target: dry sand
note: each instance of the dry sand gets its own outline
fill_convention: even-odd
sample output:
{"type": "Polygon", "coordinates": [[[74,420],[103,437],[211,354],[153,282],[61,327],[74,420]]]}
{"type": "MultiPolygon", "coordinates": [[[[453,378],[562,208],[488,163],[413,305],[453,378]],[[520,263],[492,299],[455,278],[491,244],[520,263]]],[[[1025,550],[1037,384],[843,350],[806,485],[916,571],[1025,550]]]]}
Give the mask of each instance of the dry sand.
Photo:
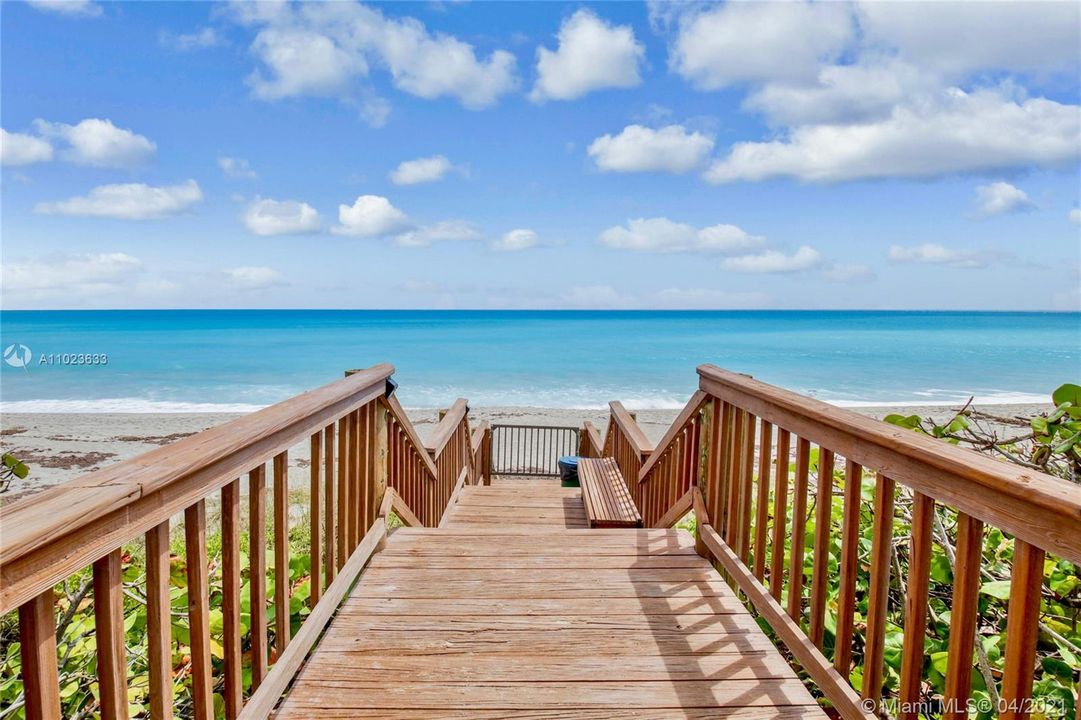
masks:
{"type": "MultiPolygon", "coordinates": [[[[0,417],[0,444],[6,452],[12,452],[32,469],[27,480],[15,480],[10,490],[2,496],[4,503],[129,458],[238,417],[233,414],[5,414],[0,417]]],[[[603,434],[608,415],[606,410],[495,407],[471,409],[471,423],[486,420],[494,424],[515,424],[580,427],[582,421],[591,421],[603,434]]],[[[679,410],[642,410],[637,413],[638,421],[649,440],[658,442],[679,410]]],[[[923,417],[948,418],[954,413],[949,407],[857,407],[857,412],[879,418],[891,413],[917,414],[923,417]]],[[[1051,409],[1043,405],[981,406],[983,411],[1002,416],[1029,415],[1051,409]]],[[[417,409],[407,411],[423,439],[431,432],[437,420],[437,410],[417,409]]],[[[290,467],[299,474],[310,463],[305,442],[290,452],[290,467]]]]}

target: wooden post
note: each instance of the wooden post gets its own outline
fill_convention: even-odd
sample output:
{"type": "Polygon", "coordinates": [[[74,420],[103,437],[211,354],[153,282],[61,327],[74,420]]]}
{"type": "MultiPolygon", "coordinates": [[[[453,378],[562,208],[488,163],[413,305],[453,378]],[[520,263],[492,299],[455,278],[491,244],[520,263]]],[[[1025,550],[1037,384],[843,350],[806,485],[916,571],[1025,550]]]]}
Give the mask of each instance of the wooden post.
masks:
{"type": "Polygon", "coordinates": [[[374,454],[373,463],[373,471],[371,479],[373,501],[372,506],[372,522],[382,504],[386,493],[388,480],[389,434],[387,408],[381,403],[376,403],[374,411],[375,415],[372,446],[374,454]]]}
{"type": "Polygon", "coordinates": [[[21,669],[24,691],[26,717],[30,720],[41,720],[60,717],[60,706],[55,629],[55,602],[53,590],[50,588],[19,607],[19,618],[21,669]]]}

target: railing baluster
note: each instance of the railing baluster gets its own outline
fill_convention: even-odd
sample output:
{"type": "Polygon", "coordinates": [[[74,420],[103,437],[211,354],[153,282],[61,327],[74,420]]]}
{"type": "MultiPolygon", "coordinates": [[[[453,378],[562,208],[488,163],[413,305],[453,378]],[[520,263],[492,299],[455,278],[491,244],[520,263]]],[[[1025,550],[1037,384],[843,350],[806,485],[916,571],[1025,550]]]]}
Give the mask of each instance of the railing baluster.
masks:
{"type": "Polygon", "coordinates": [[[121,549],[118,548],[93,563],[93,582],[96,644],[97,642],[97,669],[101,715],[104,720],[128,719],[126,652],[125,647],[121,563],[121,549]]]}
{"type": "Polygon", "coordinates": [[[720,455],[720,423],[721,403],[718,399],[714,398],[709,401],[709,426],[707,439],[708,447],[705,468],[705,476],[700,481],[706,511],[715,527],[719,527],[720,519],[716,511],[719,505],[718,491],[718,482],[720,455]]]}
{"type": "Polygon", "coordinates": [[[750,537],[752,504],[754,461],[756,430],[756,417],[750,413],[745,413],[744,422],[744,435],[741,449],[742,453],[740,460],[740,513],[738,541],[739,555],[744,564],[748,564],[750,557],[750,537]]]}
{"type": "Polygon", "coordinates": [[[809,466],[810,442],[805,438],[797,438],[795,483],[794,487],[789,588],[787,607],[788,612],[797,625],[802,626],[805,542],[809,485],[809,466]]]}
{"type": "Polygon", "coordinates": [[[811,598],[810,607],[810,623],[809,636],[811,640],[821,651],[824,647],[826,605],[827,601],[830,536],[833,495],[833,474],[835,462],[834,453],[830,450],[820,447],[817,483],[811,598]]]}
{"type": "Polygon", "coordinates": [[[150,718],[154,720],[171,720],[173,713],[172,704],[174,696],[172,667],[169,520],[166,520],[145,533],[147,617],[147,647],[149,686],[148,690],[150,718]]]}
{"type": "Polygon", "coordinates": [[[310,505],[309,510],[310,532],[310,558],[309,605],[313,609],[322,596],[322,554],[321,531],[321,488],[322,440],[321,433],[317,432],[310,437],[310,461],[309,465],[310,479],[310,505]]]}
{"type": "Polygon", "coordinates": [[[224,669],[224,688],[225,714],[230,720],[238,715],[242,706],[242,670],[240,613],[240,483],[238,479],[222,487],[222,598],[224,669]]]}
{"type": "Polygon", "coordinates": [[[727,512],[727,521],[725,527],[725,539],[727,544],[739,554],[738,541],[740,534],[739,528],[742,519],[741,510],[742,476],[743,445],[745,441],[744,425],[746,417],[746,413],[738,407],[733,407],[730,439],[728,445],[728,457],[726,477],[726,485],[728,489],[728,494],[726,502],[727,512]]]}
{"type": "Polygon", "coordinates": [[[60,717],[60,706],[55,616],[55,599],[53,589],[49,588],[18,607],[21,673],[25,703],[24,709],[27,720],[47,720],[60,717]]]}
{"type": "Polygon", "coordinates": [[[776,451],[776,485],[774,501],[774,517],[769,584],[770,593],[779,603],[782,597],[786,564],[785,557],[785,544],[787,525],[787,517],[790,443],[790,431],[783,429],[779,429],[776,451]]]}
{"type": "Polygon", "coordinates": [[[755,529],[754,570],[755,576],[761,583],[765,577],[767,534],[768,530],[770,486],[772,463],[772,425],[763,418],[760,423],[758,459],[759,458],[755,529]]]}
{"type": "Polygon", "coordinates": [[[337,436],[338,442],[337,465],[338,500],[337,513],[337,570],[341,570],[348,556],[348,539],[349,535],[348,524],[348,509],[351,501],[348,477],[348,451],[349,437],[348,416],[343,416],[337,422],[337,436]]]}
{"type": "Polygon", "coordinates": [[[843,509],[839,589],[834,660],[834,668],[847,680],[850,674],[854,631],[854,615],[856,604],[856,586],[859,563],[858,555],[860,510],[863,468],[850,459],[846,459],[845,482],[843,509]]]}
{"type": "Polygon", "coordinates": [[[1031,713],[1030,701],[1035,673],[1035,664],[1045,551],[1040,548],[1020,540],[1015,540],[1009,604],[1007,614],[1005,665],[1002,683],[1000,720],[1016,720],[1028,717],[1031,713]]]}
{"type": "Polygon", "coordinates": [[[266,490],[265,465],[260,465],[249,472],[249,555],[250,637],[252,664],[252,693],[258,688],[267,673],[267,632],[266,557],[265,553],[266,539],[266,490]]]}
{"type": "Polygon", "coordinates": [[[209,613],[209,591],[206,534],[206,520],[205,501],[201,500],[185,509],[185,542],[188,589],[189,628],[192,674],[191,692],[193,701],[194,719],[199,720],[211,720],[214,715],[212,688],[209,613]]]}
{"type": "Polygon", "coordinates": [[[282,452],[273,458],[274,485],[274,560],[275,650],[279,657],[287,646],[290,638],[290,613],[289,608],[290,586],[289,563],[289,512],[288,489],[288,459],[287,452],[282,452]]]}
{"type": "Polygon", "coordinates": [[[955,563],[949,632],[948,659],[944,697],[945,707],[942,718],[952,720],[964,720],[968,717],[967,704],[970,697],[974,647],[979,606],[980,571],[982,558],[983,525],[981,521],[963,513],[958,513],[955,563]]]}
{"type": "Polygon", "coordinates": [[[324,428],[324,473],[325,495],[324,501],[325,563],[325,570],[326,584],[329,586],[336,576],[337,565],[335,559],[337,544],[337,535],[340,531],[340,526],[336,531],[335,524],[338,502],[336,495],[335,462],[335,424],[331,423],[324,428]]]}
{"type": "Polygon", "coordinates": [[[923,670],[925,637],[927,624],[929,577],[932,548],[932,530],[935,508],[934,500],[929,496],[916,492],[913,503],[908,574],[906,587],[900,691],[901,706],[898,715],[901,720],[914,720],[918,715],[917,709],[919,701],[923,670]]]}
{"type": "Polygon", "coordinates": [[[893,533],[895,481],[879,472],[876,477],[872,535],[871,567],[870,571],[868,609],[863,675],[862,698],[875,702],[876,708],[881,700],[886,617],[888,609],[888,592],[893,533]]]}

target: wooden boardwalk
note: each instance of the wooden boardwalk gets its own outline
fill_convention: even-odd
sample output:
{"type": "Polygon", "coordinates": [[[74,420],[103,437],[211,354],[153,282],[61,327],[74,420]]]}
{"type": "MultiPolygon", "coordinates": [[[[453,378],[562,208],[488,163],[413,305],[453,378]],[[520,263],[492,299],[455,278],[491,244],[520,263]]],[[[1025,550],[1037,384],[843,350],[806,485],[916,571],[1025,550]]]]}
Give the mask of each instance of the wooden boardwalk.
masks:
{"type": "Polygon", "coordinates": [[[715,570],[695,553],[693,537],[681,530],[588,529],[580,493],[549,480],[466,488],[441,529],[397,529],[369,565],[276,711],[277,718],[512,718],[796,718],[825,717],[806,689],[715,570]]]}

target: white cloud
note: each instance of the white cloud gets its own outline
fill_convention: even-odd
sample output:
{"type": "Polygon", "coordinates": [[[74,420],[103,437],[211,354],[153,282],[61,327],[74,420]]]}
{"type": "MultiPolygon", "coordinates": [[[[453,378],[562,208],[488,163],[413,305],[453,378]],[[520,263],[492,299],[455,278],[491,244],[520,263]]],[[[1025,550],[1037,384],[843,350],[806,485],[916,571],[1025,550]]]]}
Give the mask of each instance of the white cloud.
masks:
{"type": "Polygon", "coordinates": [[[864,264],[846,263],[833,263],[822,270],[823,277],[829,281],[834,282],[845,282],[866,281],[874,279],[876,275],[872,268],[864,264]]]}
{"type": "Polygon", "coordinates": [[[669,67],[702,89],[718,89],[741,83],[749,85],[743,109],[761,113],[774,128],[764,141],[737,142],[704,176],[714,182],[790,177],[815,183],[898,177],[920,178],[1067,164],[1081,156],[1081,107],[1029,94],[1025,85],[1061,87],[1076,85],[1076,61],[1081,51],[1081,7],[1077,3],[965,2],[909,3],[872,1],[857,3],[726,3],[722,5],[687,4],[651,8],[651,19],[662,33],[675,28],[669,51],[669,67]]]}
{"type": "Polygon", "coordinates": [[[1069,211],[1068,215],[1068,219],[1075,224],[1081,225],[1081,209],[1075,208],[1069,211]]]}
{"type": "Polygon", "coordinates": [[[627,227],[619,226],[611,227],[601,233],[599,242],[609,248],[647,252],[669,253],[688,252],[711,253],[734,253],[761,247],[765,242],[765,237],[750,235],[735,225],[721,224],[699,229],[687,224],[675,222],[663,217],[646,219],[642,218],[628,220],[627,227]]]}
{"type": "Polygon", "coordinates": [[[936,243],[927,243],[913,246],[902,246],[894,245],[890,247],[888,257],[892,262],[942,265],[958,268],[973,269],[986,267],[989,263],[989,259],[983,255],[970,251],[950,249],[936,243]]]}
{"type": "Polygon", "coordinates": [[[75,197],[60,201],[39,203],[33,208],[36,213],[107,217],[122,219],[154,219],[182,213],[203,199],[203,194],[194,179],[177,185],[156,187],[138,183],[102,185],[92,189],[87,196],[75,197]]]}
{"type": "Polygon", "coordinates": [[[788,255],[776,250],[767,250],[760,253],[727,258],[721,263],[724,269],[736,272],[749,273],[791,273],[811,269],[817,266],[821,259],[820,252],[810,247],[805,245],[798,248],[795,253],[788,255]]]}
{"type": "Polygon", "coordinates": [[[445,156],[436,155],[403,162],[390,174],[391,181],[398,185],[409,185],[439,181],[454,167],[445,156]]]}
{"type": "Polygon", "coordinates": [[[244,215],[244,222],[249,231],[257,235],[266,236],[313,233],[319,231],[321,224],[319,214],[310,204],[294,201],[281,201],[257,198],[247,209],[244,215]]]}
{"type": "Polygon", "coordinates": [[[132,282],[143,269],[142,261],[123,252],[53,256],[31,260],[2,263],[3,290],[7,293],[39,293],[63,290],[80,293],[98,293],[118,290],[132,282]]]}
{"type": "Polygon", "coordinates": [[[998,181],[990,184],[978,186],[976,190],[980,212],[983,216],[989,216],[1017,212],[1033,208],[1034,204],[1025,192],[1010,184],[1002,181],[998,181]]]}
{"type": "Polygon", "coordinates": [[[251,49],[263,66],[248,78],[256,96],[265,100],[307,95],[332,96],[350,99],[363,95],[362,114],[377,123],[386,118],[386,102],[374,97],[370,87],[358,92],[355,81],[368,76],[372,67],[386,68],[398,89],[423,98],[453,97],[470,110],[488,107],[517,86],[514,55],[504,50],[495,50],[485,59],[478,58],[473,46],[448,34],[432,34],[416,18],[387,18],[380,11],[351,1],[325,4],[283,5],[255,8],[233,5],[233,15],[241,23],[261,27],[251,49]]]}
{"type": "Polygon", "coordinates": [[[837,58],[853,35],[854,25],[850,11],[841,3],[757,3],[731,2],[699,12],[691,12],[680,17],[678,33],[670,49],[669,64],[677,72],[701,89],[716,89],[744,81],[813,79],[820,62],[837,58]]]}
{"type": "Polygon", "coordinates": [[[888,118],[894,107],[915,97],[926,98],[929,93],[940,90],[939,79],[912,66],[896,61],[883,63],[833,65],[822,68],[813,82],[768,82],[749,93],[743,103],[745,109],[761,112],[772,125],[796,125],[863,122],[888,118]]]}
{"type": "Polygon", "coordinates": [[[938,102],[914,107],[896,106],[887,119],[869,123],[808,125],[794,128],[784,140],[735,143],[728,156],[711,165],[704,178],[715,183],[743,180],[755,181],[787,176],[818,183],[891,177],[930,177],[956,173],[988,171],[1028,165],[1057,166],[1081,156],[1081,114],[1076,107],[1041,98],[1013,100],[996,91],[984,90],[968,93],[954,88],[938,102]]]}
{"type": "Polygon", "coordinates": [[[221,156],[217,161],[219,166],[225,175],[230,178],[251,179],[257,178],[257,174],[252,170],[248,161],[244,159],[225,156],[221,156]]]}
{"type": "Polygon", "coordinates": [[[12,133],[0,128],[0,165],[11,166],[17,166],[50,161],[53,157],[53,148],[48,142],[37,137],[21,133],[12,133]]]}
{"type": "Polygon", "coordinates": [[[936,68],[953,73],[987,70],[1039,71],[1064,69],[1074,73],[1081,46],[1081,5],[1069,2],[1004,2],[982,3],[948,2],[914,3],[892,2],[862,2],[857,6],[859,23],[868,43],[896,50],[901,58],[927,68],[936,68]]]}
{"type": "Polygon", "coordinates": [[[191,33],[175,34],[165,30],[159,32],[159,43],[164,46],[181,51],[187,51],[221,46],[226,44],[226,40],[216,29],[209,27],[203,27],[191,33]]]}
{"type": "Polygon", "coordinates": [[[300,95],[328,96],[346,94],[349,83],[354,76],[367,74],[367,64],[362,55],[355,55],[336,45],[334,41],[321,33],[309,30],[268,28],[257,35],[251,47],[252,51],[264,64],[270,72],[269,79],[259,70],[247,78],[256,97],[267,101],[300,95]]]}
{"type": "Polygon", "coordinates": [[[406,247],[422,247],[430,245],[436,242],[449,241],[473,241],[483,239],[483,234],[475,224],[462,220],[447,220],[405,232],[395,237],[395,244],[406,247]]]}
{"type": "Polygon", "coordinates": [[[286,284],[281,273],[269,267],[261,266],[241,266],[226,271],[227,280],[232,287],[243,290],[257,290],[286,284]]]}
{"type": "Polygon", "coordinates": [[[116,127],[109,119],[87,118],[75,125],[35,120],[34,126],[42,136],[61,140],[70,146],[61,154],[64,159],[76,164],[103,167],[129,167],[137,165],[152,157],[156,151],[156,144],[147,138],[130,130],[116,127]]]}
{"type": "Polygon", "coordinates": [[[498,251],[519,251],[535,247],[540,243],[538,233],[530,229],[514,229],[504,234],[499,238],[492,242],[492,248],[498,251]]]}
{"type": "Polygon", "coordinates": [[[713,139],[698,132],[690,132],[680,125],[670,125],[657,130],[639,125],[631,125],[615,136],[607,134],[594,140],[588,148],[588,152],[600,170],[618,172],[660,172],[683,173],[698,167],[706,159],[714,145],[713,139]]]}
{"type": "Polygon", "coordinates": [[[339,204],[339,226],[332,228],[332,233],[370,238],[386,236],[406,229],[411,223],[405,213],[393,206],[387,198],[374,195],[360,195],[352,205],[339,204]]]}
{"type": "Polygon", "coordinates": [[[559,46],[555,52],[541,46],[537,48],[537,81],[529,96],[535,103],[548,99],[567,100],[577,98],[597,89],[635,87],[641,83],[638,67],[645,54],[644,46],[636,41],[633,30],[630,25],[614,26],[601,19],[588,9],[580,9],[562,23],[558,36],[559,46]]]}
{"type": "Polygon", "coordinates": [[[96,17],[101,15],[103,11],[101,6],[90,0],[28,0],[29,5],[39,10],[74,17],[78,16],[89,17],[96,17]]]}

